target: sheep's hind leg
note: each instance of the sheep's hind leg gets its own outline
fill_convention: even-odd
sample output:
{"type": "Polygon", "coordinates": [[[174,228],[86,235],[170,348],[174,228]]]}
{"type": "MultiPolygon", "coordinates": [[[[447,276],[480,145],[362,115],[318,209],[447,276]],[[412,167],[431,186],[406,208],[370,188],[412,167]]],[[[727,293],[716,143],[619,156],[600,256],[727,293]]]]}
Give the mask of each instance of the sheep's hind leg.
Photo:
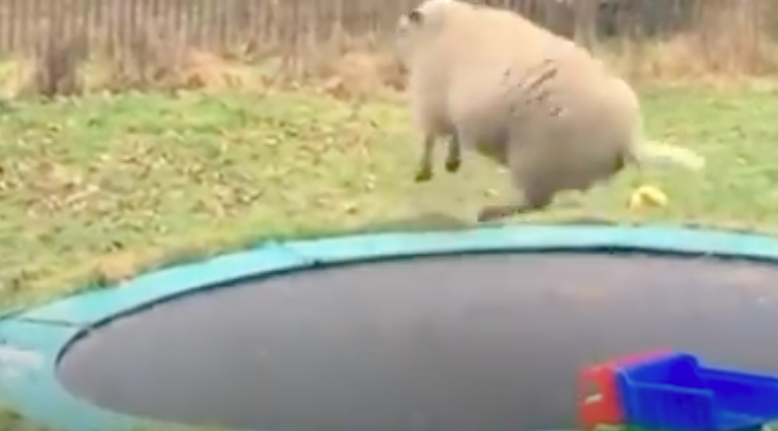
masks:
{"type": "Polygon", "coordinates": [[[415,182],[426,182],[432,179],[433,175],[433,164],[434,148],[436,139],[435,135],[427,134],[424,140],[423,148],[421,157],[415,178],[415,182]]]}
{"type": "Polygon", "coordinates": [[[486,205],[480,210],[477,217],[478,222],[487,222],[510,217],[517,215],[543,210],[551,204],[553,200],[554,193],[548,191],[547,189],[533,187],[524,187],[523,194],[523,198],[520,202],[486,205]]]}
{"type": "Polygon", "coordinates": [[[519,197],[515,202],[489,205],[484,206],[478,214],[477,221],[482,222],[487,222],[527,213],[543,210],[553,202],[556,190],[545,173],[541,172],[543,166],[539,160],[533,160],[528,152],[512,148],[508,156],[508,160],[513,188],[519,197]]]}

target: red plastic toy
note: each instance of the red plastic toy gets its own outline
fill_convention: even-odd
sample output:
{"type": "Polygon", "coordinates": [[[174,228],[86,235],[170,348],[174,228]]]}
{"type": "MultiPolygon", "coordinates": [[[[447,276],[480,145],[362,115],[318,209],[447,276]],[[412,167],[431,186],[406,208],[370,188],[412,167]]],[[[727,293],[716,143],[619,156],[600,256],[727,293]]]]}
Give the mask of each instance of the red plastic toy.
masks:
{"type": "Polygon", "coordinates": [[[579,419],[581,428],[585,430],[594,430],[597,426],[608,425],[618,426],[624,423],[624,414],[621,401],[619,397],[616,379],[616,372],[621,365],[630,363],[669,352],[669,349],[662,349],[627,355],[605,362],[586,367],[579,376],[579,419]]]}

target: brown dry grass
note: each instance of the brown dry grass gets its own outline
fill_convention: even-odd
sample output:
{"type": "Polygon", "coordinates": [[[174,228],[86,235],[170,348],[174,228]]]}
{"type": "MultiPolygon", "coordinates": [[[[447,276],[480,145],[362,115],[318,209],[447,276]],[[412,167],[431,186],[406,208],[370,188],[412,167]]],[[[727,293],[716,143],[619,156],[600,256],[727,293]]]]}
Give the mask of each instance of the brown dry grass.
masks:
{"type": "MultiPolygon", "coordinates": [[[[170,32],[164,33],[151,26],[133,31],[129,40],[119,47],[88,40],[86,35],[61,36],[52,30],[45,34],[31,56],[17,58],[0,69],[3,92],[8,96],[69,96],[92,92],[153,91],[174,91],[180,89],[222,89],[229,88],[261,93],[273,86],[310,84],[313,89],[341,98],[353,100],[358,104],[371,97],[402,89],[403,73],[392,57],[390,49],[376,41],[389,41],[390,30],[374,30],[361,39],[351,36],[312,43],[304,29],[289,29],[290,40],[271,46],[260,46],[254,41],[216,51],[203,49],[170,32]]],[[[709,0],[696,12],[694,25],[669,37],[659,39],[630,37],[595,41],[591,48],[632,79],[643,81],[707,81],[718,84],[778,73],[778,50],[769,32],[772,22],[765,17],[778,16],[778,6],[768,2],[734,2],[730,0],[709,0]]]]}
{"type": "MultiPolygon", "coordinates": [[[[219,54],[192,49],[179,59],[162,57],[158,60],[134,64],[122,59],[93,58],[75,61],[66,54],[54,53],[34,59],[16,59],[0,66],[0,90],[5,97],[32,96],[66,96],[105,91],[115,93],[129,90],[152,91],[171,91],[181,89],[197,89],[212,90],[235,89],[261,93],[272,87],[301,84],[300,79],[289,79],[282,69],[225,58],[219,54]]],[[[778,50],[774,44],[763,44],[760,52],[754,54],[737,48],[737,43],[723,38],[716,42],[722,47],[718,52],[731,52],[733,55],[716,55],[710,44],[706,50],[700,47],[705,44],[696,34],[682,35],[661,43],[622,42],[619,46],[610,46],[597,52],[617,69],[635,81],[648,82],[681,83],[690,82],[716,84],[736,83],[760,77],[770,79],[778,70],[778,50]]],[[[386,51],[351,51],[327,59],[310,68],[304,80],[312,89],[343,99],[358,101],[402,90],[404,73],[386,51]]]]}

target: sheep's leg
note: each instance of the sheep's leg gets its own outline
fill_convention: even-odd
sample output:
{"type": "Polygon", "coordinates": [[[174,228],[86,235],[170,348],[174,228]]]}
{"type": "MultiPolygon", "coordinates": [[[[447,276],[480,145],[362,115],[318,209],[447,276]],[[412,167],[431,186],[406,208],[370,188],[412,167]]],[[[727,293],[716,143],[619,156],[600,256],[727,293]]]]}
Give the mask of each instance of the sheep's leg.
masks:
{"type": "Polygon", "coordinates": [[[432,179],[433,175],[433,166],[434,148],[436,139],[435,135],[427,134],[424,140],[423,148],[421,157],[415,178],[415,182],[426,182],[432,179]]]}
{"type": "Polygon", "coordinates": [[[454,133],[449,140],[447,156],[445,162],[445,167],[448,172],[453,173],[457,172],[460,169],[462,160],[462,150],[461,145],[458,134],[454,133]]]}
{"type": "Polygon", "coordinates": [[[507,203],[486,205],[478,212],[478,222],[487,222],[510,217],[517,215],[543,210],[551,204],[553,200],[554,193],[548,191],[548,189],[533,185],[529,187],[525,186],[520,192],[522,196],[521,200],[515,202],[507,203]]]}
{"type": "Polygon", "coordinates": [[[484,222],[493,221],[521,214],[543,210],[553,202],[556,191],[551,181],[543,171],[543,165],[541,160],[533,159],[530,151],[523,151],[515,144],[509,149],[508,160],[512,184],[517,196],[514,202],[487,205],[482,208],[478,214],[478,222],[484,222]]]}

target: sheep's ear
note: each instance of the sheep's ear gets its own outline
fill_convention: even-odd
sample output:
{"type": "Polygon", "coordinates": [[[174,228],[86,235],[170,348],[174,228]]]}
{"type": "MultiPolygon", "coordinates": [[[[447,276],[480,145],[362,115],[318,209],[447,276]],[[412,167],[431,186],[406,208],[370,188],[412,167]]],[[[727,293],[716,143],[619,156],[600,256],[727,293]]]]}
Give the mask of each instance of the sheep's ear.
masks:
{"type": "Polygon", "coordinates": [[[419,10],[415,9],[406,15],[408,16],[408,20],[412,23],[418,25],[422,24],[424,20],[424,16],[419,10]]]}

